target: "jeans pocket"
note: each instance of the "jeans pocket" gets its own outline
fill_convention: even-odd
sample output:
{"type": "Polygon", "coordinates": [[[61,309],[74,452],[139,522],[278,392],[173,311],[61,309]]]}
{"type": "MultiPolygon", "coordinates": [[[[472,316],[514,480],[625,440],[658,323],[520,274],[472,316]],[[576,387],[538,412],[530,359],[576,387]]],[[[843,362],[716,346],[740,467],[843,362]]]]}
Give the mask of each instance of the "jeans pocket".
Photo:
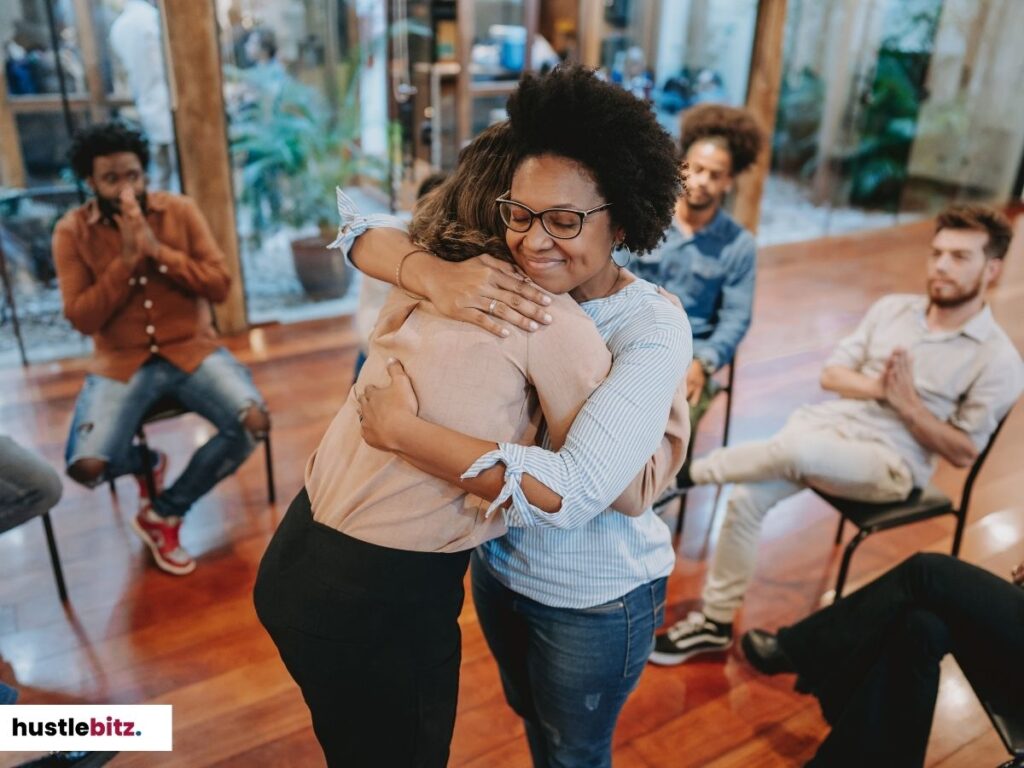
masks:
{"type": "Polygon", "coordinates": [[[580,609],[576,609],[576,612],[583,615],[607,615],[621,612],[626,608],[624,599],[617,599],[596,606],[580,609]]]}
{"type": "Polygon", "coordinates": [[[653,612],[653,625],[655,628],[659,627],[664,623],[665,611],[667,604],[667,597],[663,588],[660,592],[653,583],[650,587],[652,596],[653,612]]]}
{"type": "Polygon", "coordinates": [[[643,585],[632,593],[625,601],[626,628],[627,634],[627,649],[624,679],[633,678],[632,684],[634,688],[654,646],[654,631],[663,623],[666,604],[666,578],[661,578],[643,585]]]}

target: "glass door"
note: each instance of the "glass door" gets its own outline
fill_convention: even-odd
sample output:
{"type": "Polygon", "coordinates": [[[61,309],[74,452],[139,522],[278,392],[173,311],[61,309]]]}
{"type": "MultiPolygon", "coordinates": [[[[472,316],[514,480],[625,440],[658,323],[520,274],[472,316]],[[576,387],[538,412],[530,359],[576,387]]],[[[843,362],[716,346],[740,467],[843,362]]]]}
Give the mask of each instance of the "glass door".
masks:
{"type": "Polygon", "coordinates": [[[91,343],[69,326],[64,317],[50,249],[51,232],[58,219],[70,208],[86,201],[87,189],[75,179],[68,166],[67,155],[72,133],[80,127],[114,118],[128,121],[148,134],[154,161],[149,170],[150,182],[164,188],[178,188],[171,109],[166,82],[159,8],[146,0],[6,0],[0,4],[0,42],[3,46],[4,75],[0,88],[0,247],[4,288],[0,298],[0,365],[29,361],[34,362],[87,353],[91,343]],[[121,44],[146,39],[148,47],[121,44]]]}
{"type": "Polygon", "coordinates": [[[365,212],[390,210],[386,19],[384,4],[367,0],[217,0],[238,229],[250,322],[292,320],[354,312],[357,279],[337,251],[324,248],[336,234],[335,186],[345,187],[365,212]]]}
{"type": "Polygon", "coordinates": [[[1024,100],[1011,97],[1024,74],[1024,53],[1012,33],[1024,24],[1024,4],[1010,0],[878,0],[862,3],[834,3],[823,0],[789,0],[783,75],[773,146],[772,169],[764,194],[759,242],[783,242],[883,227],[931,215],[952,201],[969,200],[1001,204],[1009,199],[1024,148],[1024,100]]]}

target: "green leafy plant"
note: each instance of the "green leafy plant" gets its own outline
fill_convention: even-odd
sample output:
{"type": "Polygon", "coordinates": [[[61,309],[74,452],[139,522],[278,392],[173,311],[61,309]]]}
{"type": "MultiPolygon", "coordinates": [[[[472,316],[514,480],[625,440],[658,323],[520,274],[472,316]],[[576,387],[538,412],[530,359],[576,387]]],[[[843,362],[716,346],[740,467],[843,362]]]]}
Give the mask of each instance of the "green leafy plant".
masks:
{"type": "Polygon", "coordinates": [[[825,92],[825,85],[820,76],[807,67],[782,80],[775,129],[773,136],[772,162],[775,169],[787,173],[795,173],[804,177],[811,176],[816,165],[825,92]]]}
{"type": "Polygon", "coordinates": [[[849,177],[849,197],[852,204],[893,209],[898,208],[900,195],[907,176],[907,166],[912,146],[917,133],[917,118],[922,98],[922,83],[929,54],[911,53],[882,49],[879,53],[878,63],[866,106],[859,118],[857,126],[858,143],[852,151],[841,157],[841,166],[849,177]]]}
{"type": "Polygon", "coordinates": [[[387,177],[386,161],[365,154],[359,140],[360,121],[357,54],[353,54],[338,70],[338,106],[334,111],[317,89],[293,79],[280,68],[264,67],[230,70],[227,75],[234,98],[230,110],[229,145],[234,164],[240,171],[240,201],[252,208],[256,234],[265,228],[283,224],[300,227],[316,224],[326,236],[336,218],[334,188],[365,180],[383,182],[387,177]]]}

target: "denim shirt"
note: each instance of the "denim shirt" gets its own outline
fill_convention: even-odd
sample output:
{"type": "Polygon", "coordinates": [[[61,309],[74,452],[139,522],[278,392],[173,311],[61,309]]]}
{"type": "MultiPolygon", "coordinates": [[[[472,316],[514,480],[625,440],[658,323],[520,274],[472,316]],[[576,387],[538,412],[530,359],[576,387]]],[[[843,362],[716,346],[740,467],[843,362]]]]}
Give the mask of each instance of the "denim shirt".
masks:
{"type": "Polygon", "coordinates": [[[753,236],[720,208],[708,225],[691,236],[684,234],[675,220],[666,232],[665,239],[657,249],[633,262],[631,269],[639,276],[664,288],[678,297],[687,313],[692,328],[694,357],[716,370],[730,362],[751,321],[753,296],[755,284],[756,248],[753,236]]]}

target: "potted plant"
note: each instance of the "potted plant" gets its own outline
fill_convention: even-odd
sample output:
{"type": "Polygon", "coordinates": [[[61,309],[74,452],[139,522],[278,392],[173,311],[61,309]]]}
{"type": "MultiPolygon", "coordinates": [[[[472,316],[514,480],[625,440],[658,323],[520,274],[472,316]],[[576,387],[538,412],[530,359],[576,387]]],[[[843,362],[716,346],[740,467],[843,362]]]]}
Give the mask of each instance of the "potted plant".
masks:
{"type": "Polygon", "coordinates": [[[250,207],[257,235],[264,228],[286,225],[300,231],[316,225],[318,235],[294,238],[291,245],[296,272],[305,292],[316,300],[344,296],[351,278],[339,253],[325,247],[333,239],[336,216],[334,188],[369,179],[380,181],[387,177],[384,162],[363,153],[359,140],[358,82],[356,60],[339,68],[339,105],[334,111],[313,87],[297,81],[280,69],[258,68],[232,71],[233,96],[230,101],[231,117],[229,135],[232,158],[240,171],[241,201],[250,207]]]}

